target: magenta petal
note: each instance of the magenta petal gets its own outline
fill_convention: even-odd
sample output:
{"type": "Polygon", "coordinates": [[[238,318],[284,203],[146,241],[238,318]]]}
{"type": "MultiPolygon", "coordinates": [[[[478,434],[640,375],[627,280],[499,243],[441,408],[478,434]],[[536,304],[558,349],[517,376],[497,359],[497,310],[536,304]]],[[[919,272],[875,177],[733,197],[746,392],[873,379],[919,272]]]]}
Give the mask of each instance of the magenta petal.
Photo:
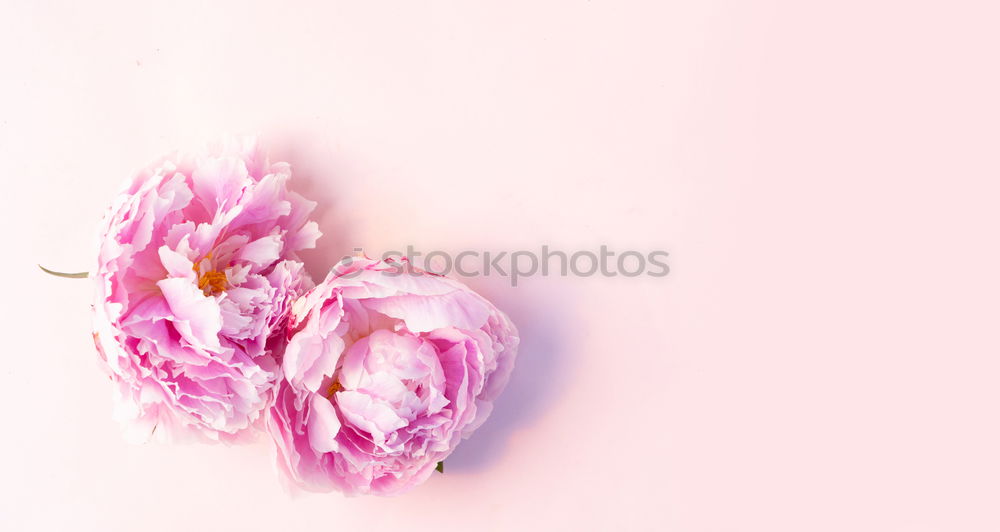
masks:
{"type": "Polygon", "coordinates": [[[237,257],[242,260],[251,262],[259,266],[266,266],[271,264],[279,259],[283,244],[282,239],[280,235],[268,235],[247,244],[240,249],[237,257]]]}
{"type": "Polygon", "coordinates": [[[490,312],[489,307],[474,295],[464,291],[457,290],[446,294],[429,296],[403,295],[391,297],[367,299],[362,303],[368,308],[391,317],[403,320],[409,330],[416,332],[425,332],[444,327],[455,327],[463,329],[478,329],[484,325],[490,312]]]}
{"type": "Polygon", "coordinates": [[[173,314],[174,326],[188,342],[195,346],[212,349],[220,349],[218,334],[221,329],[222,321],[218,303],[214,298],[205,296],[199,288],[186,279],[178,278],[171,278],[156,282],[173,314]]]}
{"type": "Polygon", "coordinates": [[[336,410],[331,402],[319,395],[313,395],[311,399],[308,430],[309,442],[312,448],[320,452],[331,452],[338,449],[336,438],[340,431],[341,426],[336,410]]]}

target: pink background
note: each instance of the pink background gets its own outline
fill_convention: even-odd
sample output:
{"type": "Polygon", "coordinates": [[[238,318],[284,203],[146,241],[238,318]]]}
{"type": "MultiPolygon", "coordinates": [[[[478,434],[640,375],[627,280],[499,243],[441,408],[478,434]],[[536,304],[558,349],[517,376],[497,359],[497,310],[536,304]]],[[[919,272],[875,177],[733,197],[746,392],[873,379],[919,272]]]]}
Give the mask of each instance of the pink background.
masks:
{"type": "Polygon", "coordinates": [[[995,2],[831,1],[718,1],[697,2],[335,2],[330,4],[165,2],[155,9],[122,2],[6,3],[0,15],[0,154],[4,175],[2,434],[0,438],[0,530],[430,530],[913,531],[1000,531],[1000,337],[1000,247],[997,243],[1000,156],[999,12],[995,2]],[[357,244],[376,254],[410,244],[424,250],[598,249],[667,249],[672,272],[666,279],[534,277],[512,290],[501,277],[470,282],[506,309],[523,329],[523,349],[516,373],[493,418],[448,461],[447,472],[399,499],[288,496],[275,478],[268,446],[126,445],[111,417],[110,387],[99,370],[89,332],[89,283],[43,276],[34,264],[72,271],[91,267],[94,226],[125,176],[164,152],[230,133],[262,133],[275,158],[291,161],[299,190],[321,202],[322,248],[307,257],[317,275],[357,244]]]}

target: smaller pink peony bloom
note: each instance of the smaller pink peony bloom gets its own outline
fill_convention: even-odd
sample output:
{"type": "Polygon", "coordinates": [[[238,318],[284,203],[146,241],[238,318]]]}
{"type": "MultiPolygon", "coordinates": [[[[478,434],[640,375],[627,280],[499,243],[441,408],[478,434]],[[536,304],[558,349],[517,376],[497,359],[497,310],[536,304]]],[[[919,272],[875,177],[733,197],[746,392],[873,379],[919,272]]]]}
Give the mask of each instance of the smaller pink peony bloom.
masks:
{"type": "Polygon", "coordinates": [[[295,303],[289,325],[293,331],[282,362],[284,377],[265,421],[277,448],[279,468],[297,485],[311,491],[339,490],[347,494],[395,495],[421,483],[432,474],[438,462],[443,460],[489,416],[494,400],[506,385],[514,363],[518,341],[517,331],[503,312],[459,282],[412,268],[405,262],[364,259],[346,259],[319,285],[295,303]]]}
{"type": "Polygon", "coordinates": [[[96,285],[94,309],[95,342],[116,389],[116,415],[125,425],[132,439],[143,440],[155,430],[161,435],[194,435],[216,440],[233,441],[259,419],[273,393],[280,371],[277,358],[283,348],[285,326],[292,301],[312,285],[295,252],[313,247],[320,234],[316,224],[307,219],[315,204],[286,189],[291,167],[284,163],[269,164],[254,140],[232,141],[200,154],[170,156],[135,175],[115,201],[101,224],[97,267],[92,275],[96,285]]]}

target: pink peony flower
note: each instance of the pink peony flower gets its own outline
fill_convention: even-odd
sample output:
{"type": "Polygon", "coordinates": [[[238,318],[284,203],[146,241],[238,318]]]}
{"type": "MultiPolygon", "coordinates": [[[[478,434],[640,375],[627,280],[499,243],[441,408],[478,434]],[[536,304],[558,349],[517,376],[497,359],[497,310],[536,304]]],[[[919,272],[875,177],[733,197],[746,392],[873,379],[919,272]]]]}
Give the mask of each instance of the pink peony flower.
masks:
{"type": "Polygon", "coordinates": [[[194,435],[209,439],[233,441],[255,423],[271,398],[280,373],[276,355],[283,349],[284,329],[292,300],[312,286],[295,252],[313,247],[320,234],[315,222],[306,220],[315,205],[285,188],[291,174],[288,163],[269,164],[254,140],[231,141],[201,154],[170,156],[135,175],[114,202],[101,224],[94,308],[95,342],[116,387],[116,413],[133,439],[143,440],[154,431],[168,435],[194,435]]]}
{"type": "Polygon", "coordinates": [[[518,341],[516,329],[500,310],[458,282],[409,267],[407,262],[349,259],[338,265],[322,283],[296,302],[289,323],[292,333],[282,363],[284,376],[266,420],[277,450],[279,467],[296,485],[311,491],[340,490],[348,494],[398,494],[424,481],[444,459],[487,418],[513,367],[518,341]]]}

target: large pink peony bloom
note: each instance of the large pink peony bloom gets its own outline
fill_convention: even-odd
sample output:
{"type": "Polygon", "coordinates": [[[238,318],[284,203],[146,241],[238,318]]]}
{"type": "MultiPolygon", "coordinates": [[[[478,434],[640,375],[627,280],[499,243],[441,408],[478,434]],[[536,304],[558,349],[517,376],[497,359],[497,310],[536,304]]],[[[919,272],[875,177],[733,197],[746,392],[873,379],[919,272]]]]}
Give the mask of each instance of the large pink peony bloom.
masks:
{"type": "Polygon", "coordinates": [[[501,311],[457,281],[415,270],[405,274],[402,262],[353,259],[337,265],[324,282],[295,303],[290,324],[292,332],[282,363],[284,378],[266,420],[277,449],[279,466],[295,484],[312,491],[340,490],[348,494],[370,493],[384,495],[400,493],[424,481],[464,437],[468,437],[490,414],[492,403],[507,382],[515,358],[518,339],[515,328],[501,311]]]}
{"type": "Polygon", "coordinates": [[[116,388],[116,413],[134,439],[143,440],[156,430],[158,434],[199,436],[232,442],[258,419],[272,396],[280,373],[276,357],[283,346],[285,325],[292,300],[312,286],[295,252],[312,247],[320,234],[315,222],[306,220],[315,205],[285,188],[291,172],[287,163],[269,164],[253,140],[231,141],[198,155],[173,155],[136,174],[115,201],[101,224],[98,264],[92,276],[96,282],[95,341],[116,388]]]}

